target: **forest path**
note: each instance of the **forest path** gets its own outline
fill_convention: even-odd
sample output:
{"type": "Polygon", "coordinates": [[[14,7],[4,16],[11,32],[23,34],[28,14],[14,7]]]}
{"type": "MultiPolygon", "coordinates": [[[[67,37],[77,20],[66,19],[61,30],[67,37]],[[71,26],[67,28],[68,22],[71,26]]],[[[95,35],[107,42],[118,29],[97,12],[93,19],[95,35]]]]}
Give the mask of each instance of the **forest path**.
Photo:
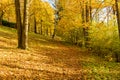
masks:
{"type": "Polygon", "coordinates": [[[77,80],[82,78],[82,71],[81,60],[83,59],[84,55],[86,52],[83,50],[75,46],[70,45],[66,45],[60,42],[56,41],[52,41],[41,38],[40,35],[35,35],[37,34],[30,33],[29,40],[29,49],[27,50],[21,50],[16,48],[17,44],[17,38],[16,31],[13,29],[5,28],[1,28],[0,31],[0,79],[7,79],[5,80],[11,79],[15,79],[13,78],[20,79],[40,79],[47,80],[45,79],[52,80],[59,80],[68,79],[77,80]]]}

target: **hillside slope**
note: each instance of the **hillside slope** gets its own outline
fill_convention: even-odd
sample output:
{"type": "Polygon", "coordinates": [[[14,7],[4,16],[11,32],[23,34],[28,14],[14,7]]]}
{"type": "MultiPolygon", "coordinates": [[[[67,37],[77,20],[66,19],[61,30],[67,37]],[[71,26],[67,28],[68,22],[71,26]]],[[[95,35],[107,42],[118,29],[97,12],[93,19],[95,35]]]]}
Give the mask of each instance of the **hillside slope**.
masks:
{"type": "Polygon", "coordinates": [[[4,79],[9,80],[14,79],[31,80],[35,79],[36,80],[64,80],[62,79],[69,80],[94,80],[119,80],[120,78],[119,76],[120,72],[120,64],[118,63],[110,62],[106,62],[99,58],[91,55],[86,51],[75,46],[69,45],[65,45],[62,43],[58,41],[47,40],[41,37],[39,34],[29,33],[29,49],[27,50],[21,50],[16,48],[17,46],[17,39],[16,30],[2,26],[1,28],[0,26],[0,80],[4,79]],[[112,79],[111,77],[112,74],[112,79]]]}

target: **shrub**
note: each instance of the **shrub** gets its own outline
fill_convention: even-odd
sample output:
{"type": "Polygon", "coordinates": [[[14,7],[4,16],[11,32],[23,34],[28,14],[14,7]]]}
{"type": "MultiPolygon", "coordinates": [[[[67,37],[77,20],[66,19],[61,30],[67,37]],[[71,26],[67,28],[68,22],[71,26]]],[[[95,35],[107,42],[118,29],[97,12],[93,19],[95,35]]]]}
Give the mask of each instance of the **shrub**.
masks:
{"type": "Polygon", "coordinates": [[[3,20],[2,23],[2,25],[13,28],[17,28],[15,27],[16,25],[16,23],[5,21],[7,20],[3,20]]]}
{"type": "Polygon", "coordinates": [[[109,27],[104,25],[100,27],[94,26],[91,28],[91,32],[90,37],[91,35],[91,40],[92,44],[91,42],[92,50],[93,52],[99,56],[104,57],[102,58],[106,58],[104,59],[110,61],[115,61],[120,62],[120,48],[119,50],[120,46],[120,42],[118,36],[118,32],[117,27],[113,26],[109,26],[109,27]]]}

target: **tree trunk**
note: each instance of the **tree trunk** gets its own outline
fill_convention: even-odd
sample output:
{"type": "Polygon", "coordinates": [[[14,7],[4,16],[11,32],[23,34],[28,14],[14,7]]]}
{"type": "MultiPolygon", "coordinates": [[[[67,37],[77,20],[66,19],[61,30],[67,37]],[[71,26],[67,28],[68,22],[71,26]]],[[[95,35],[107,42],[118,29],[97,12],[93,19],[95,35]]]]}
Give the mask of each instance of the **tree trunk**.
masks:
{"type": "MultiPolygon", "coordinates": [[[[113,15],[116,15],[115,6],[113,3],[112,7],[113,11],[113,15]]],[[[113,26],[117,25],[116,24],[116,21],[114,17],[113,16],[114,23],[113,21],[113,26]]]]}
{"type": "Polygon", "coordinates": [[[48,26],[46,26],[46,35],[48,35],[48,26]]]}
{"type": "Polygon", "coordinates": [[[34,16],[34,33],[38,33],[37,32],[36,20],[35,15],[34,16]]]}
{"type": "Polygon", "coordinates": [[[92,23],[92,9],[91,0],[89,0],[89,9],[90,13],[89,11],[90,15],[90,23],[92,23]]]}
{"type": "Polygon", "coordinates": [[[17,28],[18,40],[18,48],[22,48],[22,26],[21,17],[20,4],[19,0],[15,0],[15,5],[16,17],[16,24],[17,28]]]}
{"type": "Polygon", "coordinates": [[[59,13],[58,6],[58,2],[59,1],[55,0],[55,6],[56,4],[55,8],[56,6],[55,14],[54,25],[54,29],[52,37],[53,40],[56,34],[56,29],[58,22],[59,13]]]}
{"type": "MultiPolygon", "coordinates": [[[[116,13],[117,19],[118,29],[119,39],[120,41],[120,17],[118,4],[118,0],[115,0],[116,9],[116,13]]],[[[116,53],[116,62],[120,62],[120,57],[119,53],[116,53]]]]}
{"type": "Polygon", "coordinates": [[[50,36],[52,36],[52,30],[50,26],[50,36]]]}
{"type": "Polygon", "coordinates": [[[28,41],[28,0],[24,0],[24,7],[23,20],[23,26],[22,23],[21,15],[20,6],[20,0],[15,0],[15,4],[16,18],[17,29],[18,37],[18,48],[22,49],[26,49],[28,45],[27,43],[28,41]]]}
{"type": "Polygon", "coordinates": [[[120,17],[118,4],[118,0],[115,0],[116,9],[116,13],[117,19],[118,28],[119,40],[120,38],[120,17]]]}
{"type": "Polygon", "coordinates": [[[0,11],[0,25],[2,25],[2,23],[4,12],[2,11],[0,11]]]}
{"type": "Polygon", "coordinates": [[[41,36],[43,33],[42,28],[42,24],[43,20],[41,20],[41,24],[40,31],[41,36]]]}
{"type": "Polygon", "coordinates": [[[53,40],[56,34],[56,29],[57,23],[55,21],[54,25],[54,29],[52,37],[53,40]]]}
{"type": "Polygon", "coordinates": [[[89,33],[88,33],[88,30],[89,30],[89,23],[91,19],[91,9],[90,6],[88,6],[89,5],[88,2],[87,3],[84,3],[84,2],[82,3],[83,5],[82,5],[82,15],[81,16],[82,16],[82,24],[83,24],[83,36],[84,36],[83,46],[87,48],[89,47],[89,33]],[[87,24],[85,25],[85,24],[87,24]],[[86,26],[86,25],[88,25],[86,26]]]}
{"type": "Polygon", "coordinates": [[[89,38],[89,34],[88,30],[89,32],[90,19],[90,9],[87,3],[86,6],[86,22],[87,26],[85,26],[85,44],[86,48],[89,48],[89,44],[90,46],[89,41],[90,41],[89,38]]]}
{"type": "Polygon", "coordinates": [[[29,15],[29,10],[28,1],[30,0],[24,0],[24,8],[23,21],[23,28],[22,41],[23,41],[22,44],[22,48],[24,49],[28,48],[28,28],[29,24],[28,23],[29,17],[28,13],[29,15]]]}
{"type": "Polygon", "coordinates": [[[30,32],[30,23],[28,23],[28,32],[30,32]]]}

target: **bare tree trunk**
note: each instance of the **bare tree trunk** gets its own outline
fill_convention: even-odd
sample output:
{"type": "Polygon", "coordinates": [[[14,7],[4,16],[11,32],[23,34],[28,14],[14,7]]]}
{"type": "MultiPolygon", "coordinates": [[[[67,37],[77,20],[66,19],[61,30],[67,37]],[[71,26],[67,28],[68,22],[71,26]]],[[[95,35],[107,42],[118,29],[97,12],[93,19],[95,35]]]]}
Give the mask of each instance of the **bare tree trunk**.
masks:
{"type": "Polygon", "coordinates": [[[53,40],[56,34],[56,31],[57,23],[55,19],[54,27],[53,36],[52,34],[52,38],[53,40]]]}
{"type": "Polygon", "coordinates": [[[2,23],[4,12],[2,11],[0,11],[0,25],[2,25],[2,23]]]}
{"type": "Polygon", "coordinates": [[[18,32],[18,48],[22,49],[26,49],[28,46],[28,42],[27,44],[28,40],[28,25],[29,27],[28,20],[28,8],[29,8],[28,4],[28,0],[24,0],[24,7],[23,20],[23,26],[22,23],[21,15],[20,6],[20,0],[15,0],[15,4],[16,16],[17,32],[18,32]]]}
{"type": "Polygon", "coordinates": [[[89,29],[89,25],[90,17],[90,12],[88,4],[86,4],[86,22],[87,26],[85,26],[85,47],[88,48],[89,46],[89,31],[88,33],[89,29]]]}
{"type": "Polygon", "coordinates": [[[48,26],[46,26],[46,35],[48,35],[48,26]]]}
{"type": "Polygon", "coordinates": [[[118,0],[115,0],[116,10],[117,15],[116,13],[117,19],[118,28],[119,40],[120,38],[120,17],[118,5],[118,0]]]}
{"type": "Polygon", "coordinates": [[[91,0],[89,0],[89,4],[90,14],[90,23],[92,23],[92,6],[91,8],[92,4],[91,6],[91,0]]]}
{"type": "Polygon", "coordinates": [[[50,26],[50,36],[52,36],[52,30],[50,26]]]}
{"type": "Polygon", "coordinates": [[[16,17],[16,24],[17,28],[18,40],[18,48],[22,48],[22,27],[21,16],[20,5],[20,1],[19,0],[15,0],[15,5],[16,17]]]}
{"type": "Polygon", "coordinates": [[[28,23],[29,27],[28,25],[28,32],[30,32],[30,23],[28,23]]]}
{"type": "Polygon", "coordinates": [[[42,29],[43,25],[42,24],[43,20],[41,20],[40,32],[41,36],[43,33],[42,29]]]}
{"type": "MultiPolygon", "coordinates": [[[[81,4],[82,5],[81,10],[81,15],[83,27],[83,36],[85,36],[85,30],[84,26],[85,20],[85,12],[84,8],[85,10],[84,3],[83,1],[81,4]]],[[[85,40],[83,40],[82,45],[84,48],[85,44],[85,40]]]]}
{"type": "Polygon", "coordinates": [[[58,2],[59,1],[55,0],[56,10],[55,9],[55,13],[54,26],[54,30],[53,33],[52,38],[53,40],[56,34],[56,29],[58,22],[59,13],[58,6],[58,2]]]}
{"type": "MultiPolygon", "coordinates": [[[[116,15],[115,6],[114,4],[112,7],[113,11],[113,15],[116,15]]],[[[114,27],[116,25],[116,21],[114,17],[113,18],[114,22],[113,23],[114,27]]]]}
{"type": "Polygon", "coordinates": [[[23,36],[22,41],[22,46],[23,44],[22,48],[24,49],[28,48],[28,29],[29,23],[28,25],[29,15],[29,3],[28,5],[29,0],[24,0],[24,8],[23,21],[23,31],[22,38],[23,36]]]}
{"type": "Polygon", "coordinates": [[[34,14],[34,33],[37,33],[37,29],[36,22],[36,18],[34,14]]]}
{"type": "Polygon", "coordinates": [[[89,43],[89,33],[88,33],[90,21],[91,19],[91,9],[89,4],[87,3],[89,2],[84,3],[83,1],[82,5],[83,3],[82,8],[82,16],[81,14],[82,18],[83,30],[84,39],[83,44],[84,47],[88,48],[90,44],[89,43]],[[86,24],[87,24],[87,26],[83,25],[86,24]]]}
{"type": "MultiPolygon", "coordinates": [[[[117,19],[118,29],[119,39],[120,41],[120,17],[118,4],[118,0],[115,0],[116,10],[117,15],[116,13],[117,19]]],[[[120,62],[120,56],[117,52],[115,55],[116,55],[116,62],[120,62]]]]}

